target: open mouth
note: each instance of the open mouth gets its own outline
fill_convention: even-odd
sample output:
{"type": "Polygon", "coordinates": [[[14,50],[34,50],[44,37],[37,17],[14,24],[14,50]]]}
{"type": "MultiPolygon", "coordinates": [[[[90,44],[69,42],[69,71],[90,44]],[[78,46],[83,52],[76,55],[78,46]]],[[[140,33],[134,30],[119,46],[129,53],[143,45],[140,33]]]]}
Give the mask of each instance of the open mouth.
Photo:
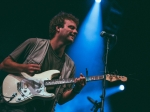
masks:
{"type": "Polygon", "coordinates": [[[70,33],[70,36],[73,40],[75,36],[76,35],[71,34],[70,33]]]}

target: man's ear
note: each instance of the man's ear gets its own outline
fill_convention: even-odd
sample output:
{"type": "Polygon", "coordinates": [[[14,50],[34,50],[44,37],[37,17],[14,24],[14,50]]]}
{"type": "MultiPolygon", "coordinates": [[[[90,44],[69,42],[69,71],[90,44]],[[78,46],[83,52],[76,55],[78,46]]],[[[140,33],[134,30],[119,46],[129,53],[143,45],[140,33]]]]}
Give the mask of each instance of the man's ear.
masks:
{"type": "Polygon", "coordinates": [[[60,31],[60,27],[56,26],[56,31],[59,32],[60,31]]]}

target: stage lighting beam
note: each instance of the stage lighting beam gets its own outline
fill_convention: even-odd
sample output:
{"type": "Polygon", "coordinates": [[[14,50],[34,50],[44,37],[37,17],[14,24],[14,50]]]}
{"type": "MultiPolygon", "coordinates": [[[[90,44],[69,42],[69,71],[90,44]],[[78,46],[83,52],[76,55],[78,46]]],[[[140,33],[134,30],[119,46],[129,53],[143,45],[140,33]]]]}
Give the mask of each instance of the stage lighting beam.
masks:
{"type": "Polygon", "coordinates": [[[102,1],[100,0],[95,0],[96,3],[100,3],[102,1]]]}

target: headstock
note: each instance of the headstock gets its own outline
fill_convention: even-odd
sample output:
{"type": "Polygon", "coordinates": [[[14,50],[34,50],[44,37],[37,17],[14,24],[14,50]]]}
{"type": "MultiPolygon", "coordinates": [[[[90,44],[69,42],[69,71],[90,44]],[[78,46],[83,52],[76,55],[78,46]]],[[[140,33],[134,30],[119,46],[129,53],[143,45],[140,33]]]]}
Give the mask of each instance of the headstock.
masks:
{"type": "Polygon", "coordinates": [[[115,75],[107,74],[106,76],[106,80],[111,81],[109,82],[113,82],[119,80],[120,80],[124,82],[127,81],[127,77],[123,76],[115,75]]]}

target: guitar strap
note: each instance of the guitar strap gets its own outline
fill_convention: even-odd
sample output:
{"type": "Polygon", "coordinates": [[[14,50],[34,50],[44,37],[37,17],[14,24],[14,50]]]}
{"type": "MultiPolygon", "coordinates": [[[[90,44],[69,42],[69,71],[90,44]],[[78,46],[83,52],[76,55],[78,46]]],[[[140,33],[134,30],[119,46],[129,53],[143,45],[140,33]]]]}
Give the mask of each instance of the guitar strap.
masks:
{"type": "MultiPolygon", "coordinates": [[[[60,75],[59,79],[68,78],[70,77],[71,73],[72,70],[75,70],[74,62],[72,61],[70,57],[66,54],[65,57],[65,62],[63,67],[61,77],[60,75]]],[[[49,109],[52,109],[48,111],[50,112],[54,112],[55,111],[54,107],[55,109],[55,106],[59,99],[61,95],[62,94],[63,94],[64,89],[66,86],[66,84],[62,85],[60,85],[56,88],[55,95],[56,97],[53,103],[52,108],[49,109]]],[[[74,72],[76,71],[72,71],[74,72]]]]}

